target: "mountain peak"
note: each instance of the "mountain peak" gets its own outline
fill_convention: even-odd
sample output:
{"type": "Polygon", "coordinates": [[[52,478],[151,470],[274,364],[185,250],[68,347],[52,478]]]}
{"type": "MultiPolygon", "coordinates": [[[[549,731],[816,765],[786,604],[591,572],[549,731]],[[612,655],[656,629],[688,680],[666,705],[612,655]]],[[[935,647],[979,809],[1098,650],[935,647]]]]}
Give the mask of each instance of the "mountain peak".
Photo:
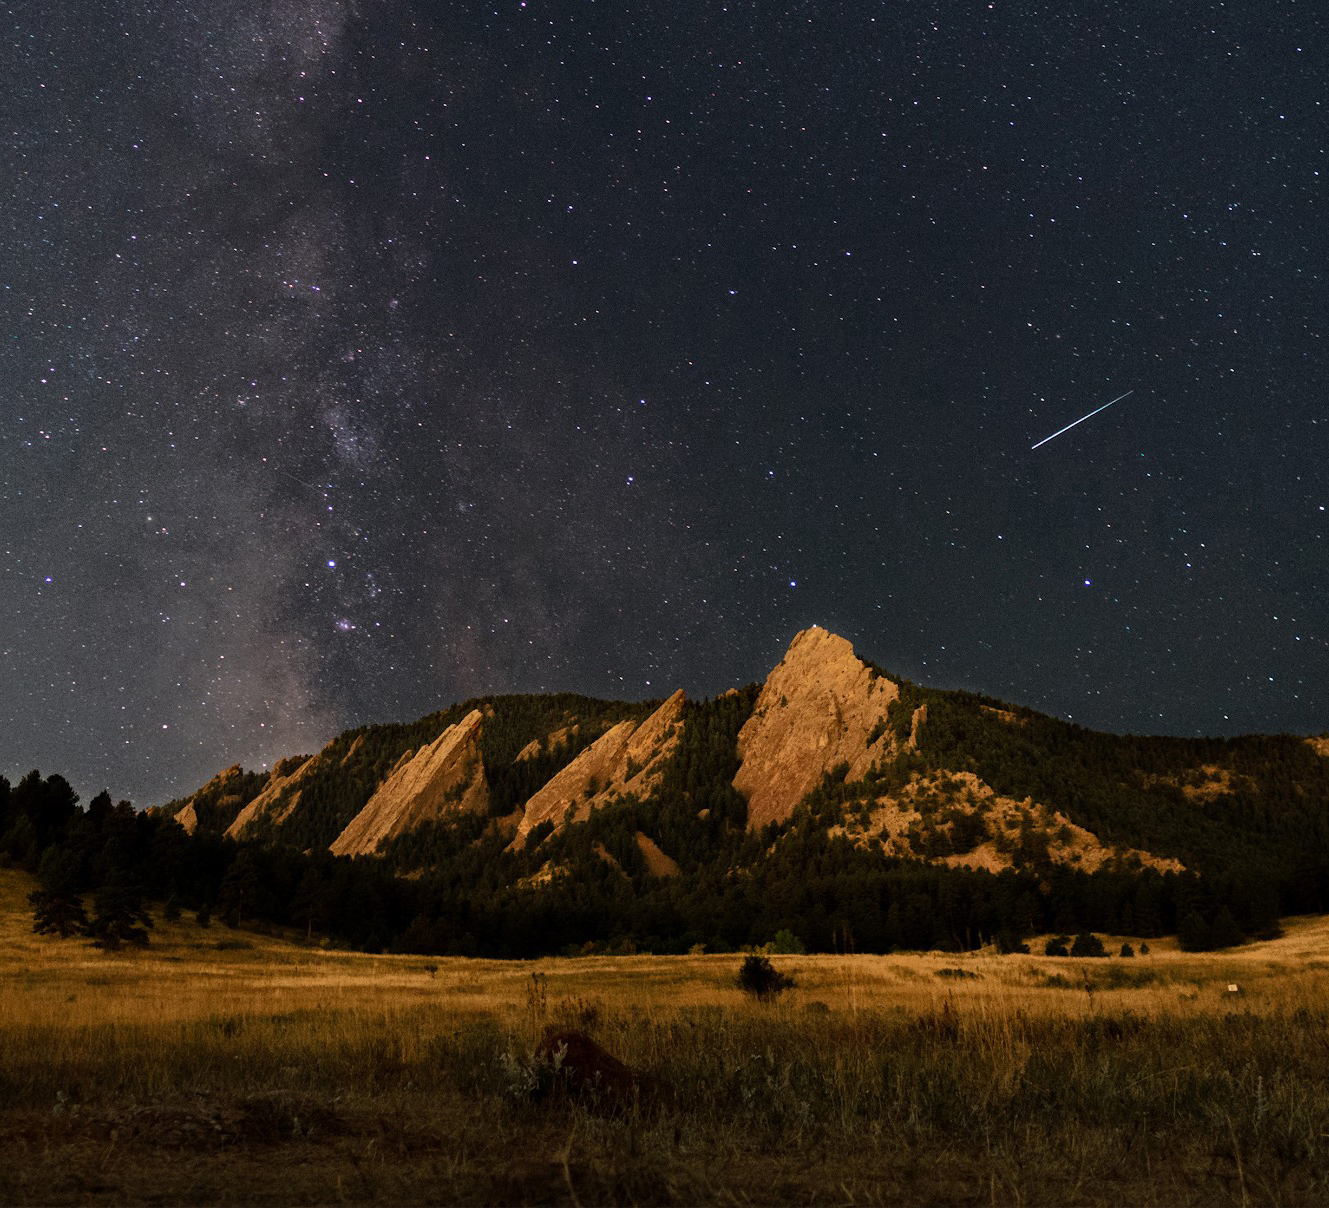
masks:
{"type": "Polygon", "coordinates": [[[847,763],[849,779],[858,779],[894,748],[886,713],[899,697],[898,686],[858,659],[849,641],[816,625],[797,633],[783,659],[766,680],[750,717],[738,735],[738,753],[742,762],[733,784],[748,800],[748,824],[751,829],[788,818],[799,801],[833,768],[847,763]]]}

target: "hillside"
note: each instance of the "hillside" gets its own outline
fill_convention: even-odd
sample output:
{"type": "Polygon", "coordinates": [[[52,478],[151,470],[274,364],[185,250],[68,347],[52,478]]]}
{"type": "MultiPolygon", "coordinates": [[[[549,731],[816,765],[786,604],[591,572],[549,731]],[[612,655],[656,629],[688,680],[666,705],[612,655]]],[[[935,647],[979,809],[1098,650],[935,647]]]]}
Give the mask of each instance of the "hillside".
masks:
{"type": "MultiPolygon", "coordinates": [[[[1087,731],[1023,708],[960,693],[926,689],[892,677],[856,656],[849,642],[815,627],[797,635],[744,714],[731,751],[709,753],[736,763],[720,804],[681,785],[697,816],[741,806],[747,831],[789,824],[801,803],[813,804],[830,834],[894,857],[997,872],[1061,864],[1092,871],[1109,866],[1169,871],[1226,865],[1225,852],[1277,865],[1291,840],[1309,827],[1314,851],[1329,848],[1324,741],[1273,737],[1218,740],[1119,737],[1087,731]]],[[[474,700],[409,725],[367,727],[341,735],[316,756],[284,759],[267,779],[231,767],[191,797],[165,807],[190,830],[202,825],[230,836],[359,855],[414,848],[452,812],[492,818],[515,852],[616,809],[640,814],[642,840],[674,859],[662,830],[679,826],[679,787],[665,771],[677,758],[688,719],[700,716],[677,691],[667,701],[633,705],[567,697],[474,700]]]]}
{"type": "MultiPolygon", "coordinates": [[[[185,900],[348,935],[354,942],[436,951],[540,952],[585,947],[647,946],[662,951],[763,942],[784,931],[809,948],[970,947],[987,939],[1082,927],[1158,936],[1199,919],[1196,944],[1275,932],[1279,914],[1325,910],[1329,875],[1329,759],[1324,741],[1271,735],[1213,741],[1098,734],[1003,701],[915,685],[860,659],[844,639],[816,628],[800,633],[764,683],[708,700],[610,702],[568,695],[477,698],[411,723],[363,727],[340,735],[317,754],[284,759],[267,775],[229,768],[194,794],[150,815],[189,843],[190,871],[155,868],[143,878],[169,884],[185,900]]],[[[10,803],[0,848],[36,868],[45,842],[10,803]]],[[[25,781],[13,793],[25,801],[44,790],[25,781]]]]}

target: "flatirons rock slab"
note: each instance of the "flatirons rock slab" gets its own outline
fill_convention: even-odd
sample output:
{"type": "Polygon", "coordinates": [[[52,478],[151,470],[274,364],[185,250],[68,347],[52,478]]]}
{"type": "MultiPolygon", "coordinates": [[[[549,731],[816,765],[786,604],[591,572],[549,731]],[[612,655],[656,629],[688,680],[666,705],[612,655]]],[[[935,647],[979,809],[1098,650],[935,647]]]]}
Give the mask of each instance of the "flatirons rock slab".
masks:
{"type": "Polygon", "coordinates": [[[895,753],[886,713],[900,693],[896,684],[859,661],[848,641],[816,626],[797,634],[781,663],[771,673],[757,698],[753,713],[738,734],[738,749],[741,765],[733,783],[748,801],[748,825],[751,830],[789,817],[800,800],[840,763],[848,764],[848,780],[860,779],[878,761],[895,753]]]}
{"type": "Polygon", "coordinates": [[[639,725],[627,720],[614,726],[557,774],[528,801],[512,847],[523,848],[530,830],[549,820],[557,828],[588,818],[591,810],[628,794],[643,798],[655,789],[680,736],[684,695],[682,691],[677,691],[639,725]]]}
{"type": "Polygon", "coordinates": [[[383,841],[450,814],[488,810],[488,788],[480,756],[479,737],[483,718],[480,710],[474,710],[461,721],[447,728],[434,742],[413,753],[407,751],[365,806],[329,846],[334,855],[363,855],[375,852],[383,841]]]}
{"type": "Polygon", "coordinates": [[[298,805],[301,791],[301,784],[319,765],[319,760],[324,757],[322,753],[304,760],[284,760],[275,767],[267,784],[262,791],[245,806],[225,833],[229,838],[242,839],[258,819],[270,817],[278,825],[287,818],[298,805]]]}

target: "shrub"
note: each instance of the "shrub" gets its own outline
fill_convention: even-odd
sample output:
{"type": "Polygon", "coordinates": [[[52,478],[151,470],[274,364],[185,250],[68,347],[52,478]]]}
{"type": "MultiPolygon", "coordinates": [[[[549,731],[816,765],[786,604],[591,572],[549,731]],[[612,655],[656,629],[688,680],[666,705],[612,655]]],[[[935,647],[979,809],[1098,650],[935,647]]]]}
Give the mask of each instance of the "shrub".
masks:
{"type": "Polygon", "coordinates": [[[753,954],[746,957],[740,969],[737,980],[739,988],[763,1002],[778,995],[796,983],[792,977],[774,968],[767,957],[753,954]]]}
{"type": "Polygon", "coordinates": [[[1124,958],[1132,958],[1136,955],[1132,945],[1128,942],[1122,944],[1120,951],[1120,956],[1124,958]]]}
{"type": "Polygon", "coordinates": [[[1070,956],[1075,957],[1097,957],[1102,958],[1108,955],[1102,942],[1099,938],[1091,933],[1085,932],[1077,935],[1070,950],[1070,956]]]}
{"type": "Polygon", "coordinates": [[[1069,940],[1069,936],[1059,936],[1048,940],[1045,946],[1045,955],[1055,957],[1064,957],[1069,955],[1069,951],[1067,947],[1069,940]]]}

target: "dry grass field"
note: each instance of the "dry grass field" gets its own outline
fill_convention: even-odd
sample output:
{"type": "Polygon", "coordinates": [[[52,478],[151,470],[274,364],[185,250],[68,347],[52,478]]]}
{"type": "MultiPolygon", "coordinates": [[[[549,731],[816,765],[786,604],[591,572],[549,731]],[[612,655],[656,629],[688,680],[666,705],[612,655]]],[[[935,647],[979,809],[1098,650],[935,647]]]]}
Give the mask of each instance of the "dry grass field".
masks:
{"type": "Polygon", "coordinates": [[[149,950],[112,954],[31,934],[25,877],[0,869],[0,1201],[7,1203],[650,1203],[1317,1204],[1329,1201],[1329,919],[1292,920],[1281,939],[1222,954],[1189,955],[1160,940],[1147,957],[1086,960],[983,954],[775,957],[798,985],[770,1004],[751,1002],[734,986],[739,956],[579,958],[516,963],[335,953],[285,940],[159,920],[149,950]],[[531,1092],[548,1077],[531,1056],[548,1025],[577,1026],[650,1080],[649,1093],[629,1104],[531,1092]]]}

